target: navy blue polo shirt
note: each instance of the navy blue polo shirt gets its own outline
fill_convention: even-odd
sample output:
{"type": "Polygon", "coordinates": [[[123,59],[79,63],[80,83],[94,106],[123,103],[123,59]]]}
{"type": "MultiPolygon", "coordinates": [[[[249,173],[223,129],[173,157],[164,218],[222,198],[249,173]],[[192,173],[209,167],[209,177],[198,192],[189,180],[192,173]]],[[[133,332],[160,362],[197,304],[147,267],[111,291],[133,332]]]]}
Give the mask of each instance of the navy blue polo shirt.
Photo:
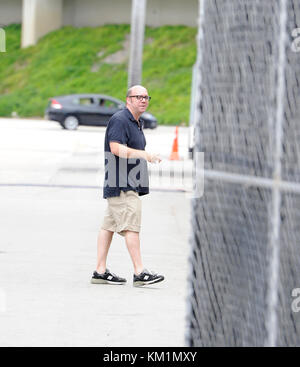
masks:
{"type": "Polygon", "coordinates": [[[140,120],[140,126],[131,113],[127,108],[122,110],[115,113],[110,119],[107,126],[105,136],[105,175],[103,191],[103,197],[105,198],[119,196],[121,191],[127,191],[132,190],[137,192],[141,196],[149,193],[149,179],[147,161],[144,159],[129,158],[129,159],[119,157],[111,153],[109,142],[117,142],[131,148],[141,150],[145,150],[146,142],[142,126],[142,121],[140,120]]]}

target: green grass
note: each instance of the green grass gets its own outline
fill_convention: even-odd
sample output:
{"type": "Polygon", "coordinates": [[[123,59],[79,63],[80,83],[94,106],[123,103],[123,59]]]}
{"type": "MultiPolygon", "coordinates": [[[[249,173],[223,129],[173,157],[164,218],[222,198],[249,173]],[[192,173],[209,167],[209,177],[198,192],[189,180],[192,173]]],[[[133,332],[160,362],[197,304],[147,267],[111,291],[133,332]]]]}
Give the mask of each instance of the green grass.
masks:
{"type": "MultiPolygon", "coordinates": [[[[108,55],[122,49],[122,45],[126,35],[130,33],[130,25],[110,25],[94,28],[89,27],[79,28],[68,26],[52,32],[40,39],[37,45],[24,49],[20,49],[21,25],[11,25],[6,27],[6,53],[0,53],[0,116],[10,116],[13,111],[22,117],[43,116],[49,98],[56,95],[79,93],[98,93],[107,94],[123,100],[127,89],[127,63],[113,64],[101,63],[98,72],[92,72],[91,68],[94,63],[98,63],[108,55]],[[104,52],[100,58],[96,55],[100,51],[104,52]]],[[[192,77],[192,69],[196,56],[196,45],[195,41],[196,29],[183,26],[166,26],[158,28],[146,28],[143,62],[143,79],[142,84],[146,86],[152,98],[149,109],[158,119],[160,124],[187,124],[189,119],[191,81],[192,77]]]]}

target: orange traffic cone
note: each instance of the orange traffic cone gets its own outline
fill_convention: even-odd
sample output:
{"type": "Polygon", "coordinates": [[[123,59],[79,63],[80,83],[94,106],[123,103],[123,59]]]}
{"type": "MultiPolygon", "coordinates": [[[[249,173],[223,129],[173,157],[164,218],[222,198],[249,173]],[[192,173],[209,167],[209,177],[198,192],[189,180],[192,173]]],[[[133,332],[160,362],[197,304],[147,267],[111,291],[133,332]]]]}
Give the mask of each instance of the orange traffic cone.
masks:
{"type": "Polygon", "coordinates": [[[171,155],[170,154],[169,160],[179,160],[180,158],[179,159],[178,148],[178,126],[176,126],[175,135],[175,137],[173,143],[171,155]]]}

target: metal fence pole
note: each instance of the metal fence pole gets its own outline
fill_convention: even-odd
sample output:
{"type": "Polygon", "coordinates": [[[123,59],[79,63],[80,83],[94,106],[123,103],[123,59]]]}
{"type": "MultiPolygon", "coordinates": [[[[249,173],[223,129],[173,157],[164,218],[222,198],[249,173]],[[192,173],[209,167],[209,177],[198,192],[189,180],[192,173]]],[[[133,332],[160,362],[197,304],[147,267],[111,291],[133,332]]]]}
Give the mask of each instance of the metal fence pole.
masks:
{"type": "Polygon", "coordinates": [[[279,279],[280,249],[280,223],[281,191],[279,185],[281,178],[282,141],[284,119],[285,83],[286,53],[287,0],[280,0],[280,35],[278,39],[279,43],[278,80],[276,96],[277,102],[275,133],[274,171],[273,176],[274,183],[272,191],[272,215],[270,239],[269,248],[270,246],[270,264],[269,275],[268,296],[267,300],[268,304],[266,330],[267,328],[267,339],[266,346],[271,347],[276,346],[277,334],[278,329],[277,320],[278,291],[279,279]]]}

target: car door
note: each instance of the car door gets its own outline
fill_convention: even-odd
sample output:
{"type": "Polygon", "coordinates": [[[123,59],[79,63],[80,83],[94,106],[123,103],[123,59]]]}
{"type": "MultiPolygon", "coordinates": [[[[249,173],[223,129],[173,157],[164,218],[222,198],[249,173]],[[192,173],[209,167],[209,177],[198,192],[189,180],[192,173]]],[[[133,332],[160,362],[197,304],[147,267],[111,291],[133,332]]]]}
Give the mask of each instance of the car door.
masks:
{"type": "Polygon", "coordinates": [[[106,97],[99,97],[98,104],[98,118],[99,124],[103,125],[107,125],[108,122],[111,116],[116,112],[120,110],[123,106],[123,105],[116,101],[110,99],[106,97]]]}
{"type": "Polygon", "coordinates": [[[78,98],[77,107],[78,114],[82,125],[97,125],[98,123],[97,118],[98,120],[98,110],[97,99],[91,96],[83,96],[78,98]]]}

